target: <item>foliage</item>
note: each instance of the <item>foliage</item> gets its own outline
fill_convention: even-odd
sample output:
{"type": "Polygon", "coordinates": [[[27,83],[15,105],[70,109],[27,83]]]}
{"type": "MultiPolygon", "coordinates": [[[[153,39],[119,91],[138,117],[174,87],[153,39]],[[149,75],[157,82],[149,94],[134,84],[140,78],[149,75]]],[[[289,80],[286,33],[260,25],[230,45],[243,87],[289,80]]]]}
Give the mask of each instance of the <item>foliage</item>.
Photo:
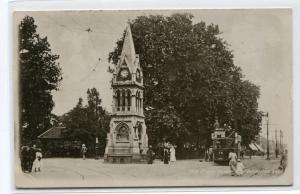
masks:
{"type": "Polygon", "coordinates": [[[101,105],[101,100],[99,96],[99,92],[94,88],[87,90],[87,101],[88,103],[85,107],[83,104],[83,99],[79,98],[77,105],[70,111],[62,116],[61,121],[65,125],[67,129],[64,135],[71,140],[79,140],[84,143],[88,146],[89,150],[93,152],[95,145],[95,137],[99,137],[99,144],[100,152],[103,153],[105,148],[106,140],[106,135],[109,129],[109,124],[110,118],[109,114],[105,111],[101,105]]]}
{"type": "Polygon", "coordinates": [[[54,90],[58,90],[60,81],[62,80],[61,69],[60,65],[57,62],[59,56],[52,53],[48,42],[47,37],[42,38],[37,32],[37,27],[34,23],[34,19],[32,17],[26,16],[21,22],[19,26],[19,66],[20,78],[19,82],[20,90],[20,102],[21,136],[21,144],[32,143],[40,134],[51,126],[50,122],[53,116],[51,113],[54,104],[51,93],[54,90]]]}
{"type": "MultiPolygon", "coordinates": [[[[175,143],[179,146],[186,142],[199,145],[210,145],[209,141],[215,119],[219,120],[221,124],[229,124],[242,135],[243,144],[248,144],[257,135],[260,130],[261,114],[258,109],[259,88],[248,81],[244,80],[240,68],[234,65],[232,51],[228,49],[228,45],[221,37],[218,25],[211,24],[207,25],[203,22],[193,24],[192,14],[175,14],[167,17],[159,15],[143,16],[138,17],[131,23],[131,27],[136,51],[140,58],[140,62],[143,70],[145,90],[144,97],[144,107],[153,107],[146,112],[146,120],[149,136],[149,141],[155,143],[164,139],[175,143]]],[[[109,55],[109,61],[116,64],[122,48],[124,36],[116,44],[116,48],[109,55]]]]}

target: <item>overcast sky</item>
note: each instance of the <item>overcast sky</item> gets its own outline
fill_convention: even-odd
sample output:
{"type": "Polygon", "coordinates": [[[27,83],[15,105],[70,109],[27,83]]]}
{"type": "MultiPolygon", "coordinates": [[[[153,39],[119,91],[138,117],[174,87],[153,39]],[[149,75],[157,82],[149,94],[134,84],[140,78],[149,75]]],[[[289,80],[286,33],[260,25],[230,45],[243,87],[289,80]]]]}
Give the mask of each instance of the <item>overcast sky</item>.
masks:
{"type": "MultiPolygon", "coordinates": [[[[191,12],[194,16],[194,23],[201,21],[217,24],[222,32],[221,36],[229,43],[234,55],[235,65],[240,66],[246,79],[260,86],[261,90],[261,96],[259,100],[259,106],[262,111],[268,111],[270,116],[270,134],[273,138],[275,128],[280,129],[286,132],[291,130],[292,124],[292,103],[291,99],[292,91],[292,30],[291,11],[286,9],[268,10],[228,10],[152,11],[101,11],[35,12],[18,12],[15,16],[16,26],[25,15],[33,16],[38,27],[37,31],[42,36],[47,36],[53,52],[60,55],[59,61],[63,72],[63,79],[59,91],[52,93],[55,104],[53,113],[59,115],[67,112],[75,106],[79,97],[86,99],[86,90],[95,86],[100,93],[103,105],[107,110],[111,112],[112,94],[110,83],[111,75],[106,71],[109,65],[107,58],[109,52],[113,50],[116,41],[121,37],[127,21],[135,18],[140,15],[158,14],[169,15],[175,12],[191,12]],[[90,32],[86,31],[91,28],[90,32]]],[[[265,135],[265,124],[261,134],[265,135]]]]}

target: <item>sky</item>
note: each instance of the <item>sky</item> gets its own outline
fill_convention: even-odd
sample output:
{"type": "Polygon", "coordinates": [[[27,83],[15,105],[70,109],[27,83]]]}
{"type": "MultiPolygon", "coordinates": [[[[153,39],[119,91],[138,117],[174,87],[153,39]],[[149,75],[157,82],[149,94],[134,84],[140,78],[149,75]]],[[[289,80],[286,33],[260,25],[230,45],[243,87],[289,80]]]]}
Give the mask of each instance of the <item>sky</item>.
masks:
{"type": "MultiPolygon", "coordinates": [[[[60,55],[59,62],[62,68],[63,78],[59,91],[52,92],[55,106],[52,112],[60,116],[72,109],[78,101],[79,96],[86,100],[86,92],[88,88],[96,87],[102,100],[102,105],[111,112],[112,98],[112,92],[110,84],[111,74],[107,72],[108,66],[114,66],[108,62],[108,53],[114,49],[115,43],[122,35],[128,20],[132,20],[141,15],[161,14],[166,16],[176,12],[192,13],[194,15],[193,22],[197,23],[201,21],[217,24],[222,32],[221,37],[228,42],[234,55],[234,63],[241,68],[246,79],[259,86],[261,90],[261,95],[259,99],[259,109],[269,113],[269,124],[270,136],[274,139],[275,129],[283,131],[285,140],[291,138],[292,122],[292,13],[290,9],[278,9],[226,10],[173,10],[115,11],[67,11],[19,12],[15,13],[15,29],[24,16],[28,15],[33,17],[37,26],[37,31],[42,37],[47,36],[53,53],[60,55]]],[[[266,122],[264,119],[262,135],[266,136],[266,122]]]]}

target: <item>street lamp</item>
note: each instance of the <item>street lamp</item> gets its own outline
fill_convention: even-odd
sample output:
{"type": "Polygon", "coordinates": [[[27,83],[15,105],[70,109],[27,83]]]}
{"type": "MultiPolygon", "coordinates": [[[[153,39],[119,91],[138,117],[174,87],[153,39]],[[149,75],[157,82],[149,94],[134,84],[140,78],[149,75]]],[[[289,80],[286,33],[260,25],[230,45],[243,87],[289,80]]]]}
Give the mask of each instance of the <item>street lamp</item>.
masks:
{"type": "Polygon", "coordinates": [[[96,138],[95,151],[95,158],[96,160],[100,159],[99,148],[99,141],[97,136],[96,138]]]}
{"type": "MultiPolygon", "coordinates": [[[[95,143],[95,158],[96,160],[100,159],[100,155],[99,150],[100,152],[99,147],[99,142],[97,130],[97,126],[95,129],[96,140],[95,138],[96,142],[95,143]]],[[[100,129],[102,126],[102,122],[100,117],[99,116],[98,108],[102,107],[100,106],[102,105],[98,104],[96,106],[96,113],[97,121],[99,124],[100,129]]]]}

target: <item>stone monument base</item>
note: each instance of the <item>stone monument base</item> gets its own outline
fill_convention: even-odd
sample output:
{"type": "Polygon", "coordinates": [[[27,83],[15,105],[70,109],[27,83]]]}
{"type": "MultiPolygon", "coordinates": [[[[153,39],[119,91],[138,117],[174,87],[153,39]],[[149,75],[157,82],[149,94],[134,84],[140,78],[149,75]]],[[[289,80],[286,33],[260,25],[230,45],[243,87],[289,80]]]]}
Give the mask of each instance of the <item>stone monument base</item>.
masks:
{"type": "Polygon", "coordinates": [[[104,162],[107,163],[127,164],[130,163],[139,163],[146,164],[147,162],[147,155],[145,154],[105,154],[104,157],[104,162]]]}

